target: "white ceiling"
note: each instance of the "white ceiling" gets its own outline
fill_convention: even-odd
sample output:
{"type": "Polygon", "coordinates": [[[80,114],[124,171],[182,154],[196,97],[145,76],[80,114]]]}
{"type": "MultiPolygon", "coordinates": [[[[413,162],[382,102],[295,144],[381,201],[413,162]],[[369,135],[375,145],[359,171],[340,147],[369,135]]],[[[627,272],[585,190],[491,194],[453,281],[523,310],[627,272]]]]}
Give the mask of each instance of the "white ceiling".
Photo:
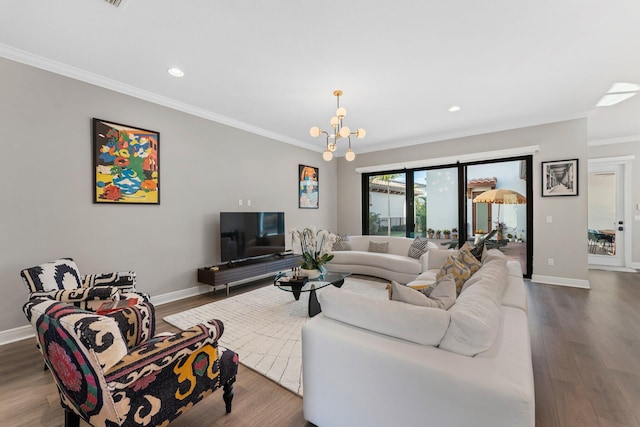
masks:
{"type": "Polygon", "coordinates": [[[640,140],[640,95],[613,107],[593,107],[614,82],[640,83],[640,1],[636,0],[471,0],[319,1],[283,0],[261,1],[172,0],[126,0],[119,9],[102,0],[2,0],[0,4],[0,55],[206,117],[290,143],[322,151],[325,142],[308,136],[311,125],[326,128],[335,108],[334,89],[345,91],[340,104],[347,108],[346,126],[367,129],[366,139],[353,141],[356,153],[588,116],[590,143],[640,140]],[[165,70],[175,65],[187,73],[182,79],[169,76],[165,70]],[[460,113],[447,112],[452,104],[462,106],[460,113]]]}

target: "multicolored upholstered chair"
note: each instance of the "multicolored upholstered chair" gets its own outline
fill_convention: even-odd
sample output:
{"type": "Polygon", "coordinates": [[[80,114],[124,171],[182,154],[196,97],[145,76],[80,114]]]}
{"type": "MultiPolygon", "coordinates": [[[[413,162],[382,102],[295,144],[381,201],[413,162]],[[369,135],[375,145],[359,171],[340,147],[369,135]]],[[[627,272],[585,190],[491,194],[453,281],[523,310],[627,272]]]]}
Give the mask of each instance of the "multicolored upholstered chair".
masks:
{"type": "Polygon", "coordinates": [[[136,291],[136,274],[132,272],[121,272],[81,275],[75,262],[70,258],[63,258],[22,270],[20,274],[30,294],[30,298],[44,297],[72,304],[80,308],[96,311],[105,300],[116,300],[122,298],[136,298],[140,301],[148,301],[148,295],[140,292],[136,291]]]}
{"type": "Polygon", "coordinates": [[[154,307],[149,303],[143,303],[103,315],[83,310],[72,305],[44,298],[35,298],[24,305],[23,311],[35,329],[40,349],[58,388],[62,406],[65,410],[65,423],[67,427],[78,426],[80,417],[92,426],[162,426],[188,411],[192,406],[221,386],[227,413],[231,412],[233,389],[238,367],[238,355],[217,345],[223,331],[223,323],[218,320],[211,320],[175,334],[154,335],[154,307]]]}

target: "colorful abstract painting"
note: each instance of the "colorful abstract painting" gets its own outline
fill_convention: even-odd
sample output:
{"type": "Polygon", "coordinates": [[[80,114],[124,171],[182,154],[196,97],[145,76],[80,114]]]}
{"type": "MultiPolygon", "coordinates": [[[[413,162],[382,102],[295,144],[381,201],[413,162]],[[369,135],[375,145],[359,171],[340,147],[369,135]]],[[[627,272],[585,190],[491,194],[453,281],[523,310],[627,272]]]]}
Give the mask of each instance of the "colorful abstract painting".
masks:
{"type": "Polygon", "coordinates": [[[139,204],[160,204],[159,147],[159,140],[160,136],[158,132],[93,118],[94,203],[139,204]]]}

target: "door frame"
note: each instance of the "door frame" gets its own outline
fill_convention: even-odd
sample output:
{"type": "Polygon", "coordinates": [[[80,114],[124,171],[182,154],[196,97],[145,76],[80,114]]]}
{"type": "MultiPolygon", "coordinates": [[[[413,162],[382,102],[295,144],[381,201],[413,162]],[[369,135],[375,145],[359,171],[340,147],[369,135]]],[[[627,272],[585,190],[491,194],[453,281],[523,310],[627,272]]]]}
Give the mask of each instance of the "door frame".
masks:
{"type": "Polygon", "coordinates": [[[606,166],[622,166],[623,170],[622,176],[623,180],[623,189],[622,193],[624,198],[622,218],[624,222],[623,239],[623,246],[624,256],[622,260],[622,266],[609,266],[605,264],[596,264],[592,263],[592,255],[589,256],[589,266],[614,270],[622,269],[624,271],[631,271],[635,272],[636,270],[632,268],[632,220],[631,216],[632,208],[632,195],[631,191],[632,175],[632,161],[636,159],[633,154],[628,156],[623,156],[588,159],[589,168],[588,173],[591,173],[591,165],[606,166]]]}

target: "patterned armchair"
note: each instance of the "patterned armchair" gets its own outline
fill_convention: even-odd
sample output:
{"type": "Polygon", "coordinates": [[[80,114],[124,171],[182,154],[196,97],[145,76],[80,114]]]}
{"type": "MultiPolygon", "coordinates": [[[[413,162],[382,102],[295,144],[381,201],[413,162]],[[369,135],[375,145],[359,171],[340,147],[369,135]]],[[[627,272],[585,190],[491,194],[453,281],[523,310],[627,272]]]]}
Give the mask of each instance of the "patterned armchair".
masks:
{"type": "Polygon", "coordinates": [[[104,315],[86,311],[72,305],[44,298],[35,298],[25,304],[23,310],[36,331],[40,349],[57,385],[62,405],[65,410],[65,426],[78,426],[80,417],[92,426],[127,426],[138,425],[153,426],[166,425],[172,420],[188,411],[192,406],[217,389],[223,386],[227,414],[231,411],[233,389],[238,367],[238,354],[218,346],[217,341],[223,333],[223,323],[218,320],[212,320],[175,334],[154,335],[154,307],[149,303],[142,303],[104,315]]]}
{"type": "Polygon", "coordinates": [[[136,274],[130,271],[101,274],[81,275],[75,262],[70,258],[63,258],[22,270],[20,274],[30,294],[30,298],[44,297],[72,304],[80,308],[89,310],[96,311],[105,300],[116,300],[123,297],[130,298],[136,298],[140,301],[148,301],[148,295],[136,291],[135,287],[136,281],[136,274]]]}

